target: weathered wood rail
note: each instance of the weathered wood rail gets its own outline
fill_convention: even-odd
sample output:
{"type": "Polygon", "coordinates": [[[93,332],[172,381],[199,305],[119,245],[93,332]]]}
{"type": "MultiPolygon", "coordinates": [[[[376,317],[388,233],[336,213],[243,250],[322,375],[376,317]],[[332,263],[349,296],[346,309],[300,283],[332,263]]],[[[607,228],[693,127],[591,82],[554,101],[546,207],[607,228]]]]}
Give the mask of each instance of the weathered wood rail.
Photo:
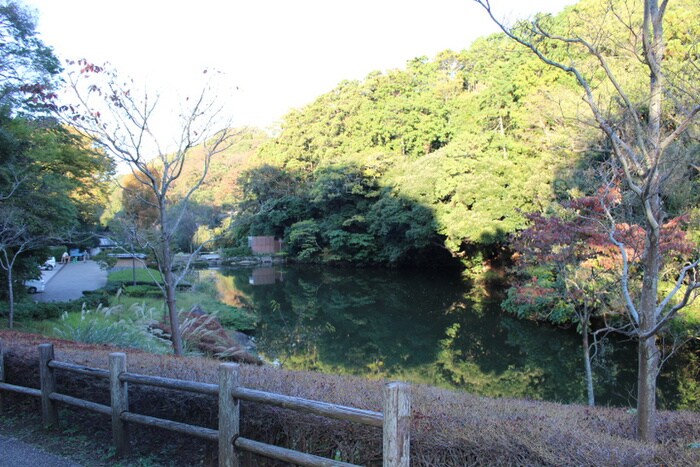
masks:
{"type": "Polygon", "coordinates": [[[57,403],[63,403],[102,414],[111,417],[113,443],[118,457],[128,454],[130,445],[129,423],[137,423],[190,435],[218,443],[219,466],[236,467],[240,466],[239,453],[245,451],[269,458],[311,467],[322,466],[351,466],[355,465],[256,441],[240,436],[240,401],[251,401],[336,419],[382,428],[383,432],[383,467],[408,467],[410,444],[410,398],[407,385],[403,383],[390,383],[385,386],[383,413],[250,389],[239,385],[238,364],[222,363],[219,367],[219,384],[213,384],[144,375],[127,372],[125,353],[109,353],[109,370],[87,367],[55,360],[53,344],[39,344],[40,369],[40,389],[19,386],[7,383],[5,379],[3,343],[0,339],[0,413],[2,409],[2,392],[8,391],[40,398],[43,424],[47,426],[57,426],[59,422],[57,403]],[[218,429],[207,428],[136,413],[129,410],[128,383],[210,395],[218,397],[218,429]],[[104,405],[56,392],[56,370],[109,380],[111,405],[104,405]]]}

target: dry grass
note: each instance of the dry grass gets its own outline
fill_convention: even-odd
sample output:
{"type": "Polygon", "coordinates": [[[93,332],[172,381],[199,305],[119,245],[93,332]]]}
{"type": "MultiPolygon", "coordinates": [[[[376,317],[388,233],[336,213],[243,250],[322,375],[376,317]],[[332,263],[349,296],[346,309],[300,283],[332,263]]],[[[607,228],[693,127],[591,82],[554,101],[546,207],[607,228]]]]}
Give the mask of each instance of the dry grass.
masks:
{"type": "MultiPolygon", "coordinates": [[[[700,449],[690,446],[700,440],[700,414],[691,412],[660,412],[658,426],[659,444],[645,444],[634,440],[634,414],[620,408],[597,408],[520,400],[492,399],[425,386],[412,385],[412,465],[431,466],[502,465],[609,465],[632,466],[659,465],[690,466],[700,465],[700,449]]],[[[252,404],[242,404],[243,436],[347,461],[369,465],[381,465],[381,434],[379,429],[296,414],[284,410],[252,404]]],[[[384,382],[303,372],[294,372],[265,367],[242,365],[241,381],[247,387],[372,410],[381,410],[384,382]]],[[[131,386],[129,391],[132,410],[214,427],[216,422],[216,402],[211,398],[131,386]]],[[[202,358],[181,358],[128,351],[128,368],[133,372],[207,382],[216,382],[218,361],[202,358]]],[[[0,331],[0,336],[8,350],[6,367],[8,382],[36,387],[38,383],[36,346],[46,340],[39,336],[0,331]]],[[[57,359],[95,367],[106,368],[111,347],[55,341],[57,359]]],[[[62,392],[105,403],[108,396],[105,384],[81,378],[77,380],[59,380],[62,392]]],[[[148,443],[148,439],[140,438],[132,443],[148,443]]],[[[259,465],[259,460],[250,460],[249,465],[259,465]]]]}

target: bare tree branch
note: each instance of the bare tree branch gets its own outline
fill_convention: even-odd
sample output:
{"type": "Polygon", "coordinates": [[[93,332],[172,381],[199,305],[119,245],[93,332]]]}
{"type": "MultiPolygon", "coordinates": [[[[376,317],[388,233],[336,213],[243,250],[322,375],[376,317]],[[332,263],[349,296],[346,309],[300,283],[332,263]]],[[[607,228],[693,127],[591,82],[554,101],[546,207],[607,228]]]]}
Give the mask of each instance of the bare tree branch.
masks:
{"type": "Polygon", "coordinates": [[[175,290],[182,276],[176,277],[173,273],[174,254],[172,240],[188,207],[189,200],[207,177],[212,158],[231,146],[234,133],[228,120],[221,121],[224,110],[209,85],[205,87],[180,110],[177,140],[173,148],[165,145],[157,127],[156,111],[161,98],[151,99],[147,91],[140,95],[123,85],[114,71],[82,62],[81,71],[69,73],[69,83],[77,98],[79,108],[70,108],[67,120],[71,122],[120,161],[128,165],[133,179],[146,190],[142,193],[136,186],[127,192],[146,206],[158,211],[154,237],[148,241],[164,278],[163,293],[169,312],[175,354],[183,353],[178,323],[175,290]],[[197,145],[204,151],[201,173],[188,185],[184,196],[175,209],[171,198],[174,185],[182,181],[183,170],[197,145]],[[87,94],[82,82],[90,78],[102,78],[106,81],[89,84],[87,94]],[[102,98],[96,101],[88,99],[92,94],[102,98]]]}
{"type": "MultiPolygon", "coordinates": [[[[628,46],[611,45],[635,53],[646,72],[639,76],[645,80],[646,89],[641,98],[632,99],[633,94],[618,79],[598,43],[603,37],[604,23],[585,32],[592,40],[585,40],[573,31],[570,38],[558,34],[540,17],[529,23],[522,22],[515,28],[508,27],[496,19],[489,0],[475,0],[508,37],[528,49],[544,63],[573,76],[583,91],[584,99],[600,128],[612,146],[613,158],[622,170],[626,187],[636,195],[636,202],[629,203],[628,209],[642,215],[644,221],[636,224],[643,231],[644,245],[639,250],[635,268],[640,279],[639,290],[633,292],[630,285],[631,263],[625,243],[616,232],[618,221],[609,206],[601,204],[609,223],[608,232],[609,240],[619,250],[622,261],[620,276],[621,291],[630,320],[618,330],[637,339],[639,355],[638,390],[638,435],[646,441],[655,441],[656,394],[656,380],[662,361],[656,339],[672,318],[696,296],[700,287],[694,276],[700,260],[692,261],[680,270],[672,291],[660,300],[659,288],[664,252],[662,227],[669,216],[662,199],[666,186],[680,170],[686,170],[686,164],[675,164],[669,150],[689,129],[700,113],[700,101],[696,93],[675,91],[688,99],[689,105],[678,105],[674,116],[664,104],[672,88],[665,76],[664,18],[669,4],[668,0],[644,0],[640,23],[633,23],[631,15],[626,19],[614,10],[612,1],[604,7],[604,17],[612,10],[614,18],[622,20],[631,40],[628,46]],[[609,115],[604,112],[598,100],[604,94],[605,86],[596,89],[570,54],[568,63],[555,59],[548,49],[549,44],[562,44],[580,49],[597,64],[596,69],[615,93],[609,115]],[[635,52],[641,38],[641,52],[635,52]],[[622,124],[615,124],[616,114],[622,124]]],[[[685,70],[699,70],[696,58],[690,58],[685,70]]],[[[692,82],[692,76],[684,81],[692,82]]]]}

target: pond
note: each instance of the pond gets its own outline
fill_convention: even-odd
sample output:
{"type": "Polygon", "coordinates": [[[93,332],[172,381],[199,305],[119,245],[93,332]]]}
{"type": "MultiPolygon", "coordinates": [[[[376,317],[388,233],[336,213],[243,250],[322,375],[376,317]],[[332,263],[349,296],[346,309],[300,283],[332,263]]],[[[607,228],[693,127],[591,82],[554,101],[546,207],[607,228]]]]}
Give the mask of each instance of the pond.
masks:
{"type": "MultiPolygon", "coordinates": [[[[580,336],[575,332],[517,319],[500,311],[498,304],[482,304],[471,299],[470,290],[458,274],[430,272],[286,266],[282,268],[225,269],[199,271],[203,279],[216,281],[221,300],[231,305],[252,308],[261,319],[254,333],[259,353],[267,360],[288,369],[355,375],[430,384],[487,396],[527,398],[563,402],[586,403],[580,336]]],[[[635,397],[636,349],[632,342],[607,344],[596,360],[596,398],[599,405],[633,406],[635,397]]],[[[666,365],[660,379],[659,405],[665,408],[678,408],[691,395],[685,394],[683,378],[688,376],[685,360],[680,357],[666,365]]]]}

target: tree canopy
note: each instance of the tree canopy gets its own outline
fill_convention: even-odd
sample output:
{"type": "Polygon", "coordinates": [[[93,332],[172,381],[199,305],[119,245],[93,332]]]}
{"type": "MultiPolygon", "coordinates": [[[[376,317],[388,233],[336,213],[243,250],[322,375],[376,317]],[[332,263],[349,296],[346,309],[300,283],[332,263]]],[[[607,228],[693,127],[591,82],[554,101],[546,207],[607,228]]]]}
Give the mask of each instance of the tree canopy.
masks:
{"type": "MultiPolygon", "coordinates": [[[[279,134],[264,144],[251,164],[258,164],[239,177],[242,201],[224,245],[243,244],[246,235],[272,234],[292,241],[291,257],[308,261],[389,264],[415,263],[417,259],[435,254],[437,245],[453,257],[468,259],[475,249],[493,251],[510,244],[509,236],[529,226],[528,213],[547,211],[552,205],[594,193],[600,186],[600,176],[589,162],[608,159],[612,149],[597,129],[581,117],[584,104],[575,78],[554,70],[500,33],[474,41],[471,47],[460,52],[447,50],[432,58],[420,57],[408,62],[405,68],[371,73],[363,80],[343,82],[307,106],[290,112],[283,120],[279,134]],[[418,230],[393,229],[390,243],[379,233],[389,230],[371,226],[381,212],[381,222],[395,226],[403,224],[420,209],[418,230]],[[397,254],[396,244],[402,244],[403,254],[397,254]],[[388,203],[402,208],[387,209],[388,203]]],[[[685,62],[694,47],[697,29],[688,12],[699,8],[693,2],[671,2],[667,22],[669,49],[667,63],[679,85],[693,74],[685,62]]],[[[603,18],[607,32],[598,39],[605,50],[615,51],[630,32],[605,15],[605,2],[585,1],[545,20],[558,30],[576,32],[586,28],[586,18],[603,18]]],[[[667,198],[682,212],[698,198],[693,182],[697,146],[689,142],[680,149],[688,169],[677,181],[680,189],[667,198]]],[[[635,94],[644,89],[640,64],[631,54],[619,53],[612,63],[624,82],[635,94]]],[[[595,64],[581,51],[552,49],[554,54],[570,54],[590,69],[595,64]]],[[[614,89],[600,84],[601,99],[611,98],[614,89]]],[[[632,15],[632,3],[614,2],[620,10],[632,15]]]]}
{"type": "Polygon", "coordinates": [[[46,115],[45,103],[54,97],[53,93],[60,67],[52,51],[36,35],[34,19],[28,11],[17,2],[10,1],[0,3],[0,139],[0,267],[0,272],[7,287],[2,289],[9,302],[9,322],[12,327],[15,283],[38,274],[38,265],[44,261],[47,247],[82,237],[96,227],[106,200],[104,181],[112,168],[111,161],[68,128],[62,127],[46,115]]]}
{"type": "Polygon", "coordinates": [[[36,22],[31,12],[20,3],[13,0],[0,2],[0,65],[0,106],[6,110],[21,111],[32,107],[37,93],[45,96],[52,93],[56,78],[61,69],[60,63],[50,47],[44,44],[36,35],[36,22]]]}

